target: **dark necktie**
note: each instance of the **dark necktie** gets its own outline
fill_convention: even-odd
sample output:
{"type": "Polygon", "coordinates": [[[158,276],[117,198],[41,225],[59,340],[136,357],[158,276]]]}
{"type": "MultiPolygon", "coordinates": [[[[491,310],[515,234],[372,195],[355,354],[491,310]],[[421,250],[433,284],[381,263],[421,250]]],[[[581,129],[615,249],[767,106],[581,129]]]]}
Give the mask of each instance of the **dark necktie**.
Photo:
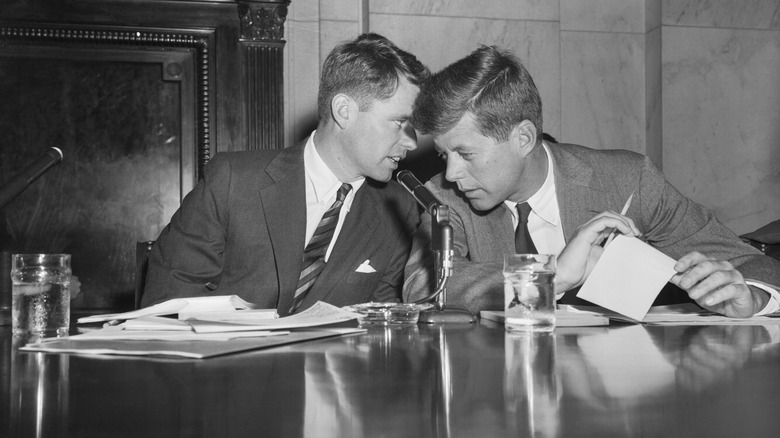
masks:
{"type": "Polygon", "coordinates": [[[303,254],[303,266],[290,310],[290,313],[294,313],[301,303],[319,275],[326,265],[325,256],[330,243],[333,237],[338,220],[340,210],[348,193],[352,187],[344,182],[337,192],[337,199],[329,209],[325,212],[307,246],[303,254]]]}
{"type": "Polygon", "coordinates": [[[532,209],[528,203],[524,201],[524,203],[517,204],[518,220],[518,225],[515,232],[515,245],[517,254],[536,254],[537,250],[530,235],[528,228],[528,218],[532,209]]]}

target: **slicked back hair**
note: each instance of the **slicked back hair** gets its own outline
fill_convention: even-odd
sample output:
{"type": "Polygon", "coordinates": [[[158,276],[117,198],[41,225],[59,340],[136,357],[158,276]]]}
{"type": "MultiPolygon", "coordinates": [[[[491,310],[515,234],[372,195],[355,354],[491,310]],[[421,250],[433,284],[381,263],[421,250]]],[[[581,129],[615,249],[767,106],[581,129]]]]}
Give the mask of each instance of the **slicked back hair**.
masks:
{"type": "Polygon", "coordinates": [[[387,99],[394,94],[399,85],[400,77],[404,78],[414,85],[420,86],[430,75],[429,70],[413,55],[399,48],[387,38],[374,33],[366,33],[353,40],[342,43],[333,49],[324,62],[322,67],[318,97],[318,114],[321,122],[329,118],[331,101],[337,94],[344,93],[357,102],[361,111],[367,111],[371,109],[374,101],[387,99]]]}
{"type": "Polygon", "coordinates": [[[415,128],[425,134],[436,136],[446,133],[458,123],[466,112],[473,114],[481,134],[502,142],[507,140],[512,129],[526,119],[536,126],[537,142],[541,140],[543,131],[541,98],[531,76],[516,56],[494,46],[482,46],[464,58],[450,65],[433,75],[423,86],[417,98],[411,122],[415,128]]]}

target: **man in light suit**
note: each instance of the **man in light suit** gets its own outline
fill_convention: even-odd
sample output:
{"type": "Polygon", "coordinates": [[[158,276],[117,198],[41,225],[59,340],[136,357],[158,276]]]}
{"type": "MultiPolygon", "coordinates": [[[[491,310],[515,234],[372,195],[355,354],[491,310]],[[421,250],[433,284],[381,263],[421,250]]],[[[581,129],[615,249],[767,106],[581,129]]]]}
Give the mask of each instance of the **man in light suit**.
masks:
{"type": "Polygon", "coordinates": [[[298,312],[321,300],[339,306],[371,301],[400,301],[404,267],[419,214],[413,198],[394,181],[389,181],[400,160],[416,146],[416,135],[409,121],[420,84],[430,73],[417,59],[380,35],[366,34],[336,47],[323,63],[318,101],[319,122],[316,131],[304,142],[288,149],[218,153],[205,168],[204,175],[162,232],[152,251],[142,305],[146,306],[173,298],[234,294],[262,308],[276,308],[280,316],[298,312]]]}
{"type": "MultiPolygon", "coordinates": [[[[735,234],[718,222],[713,213],[680,194],[645,156],[624,150],[596,150],[574,145],[543,142],[541,100],[531,77],[516,57],[494,47],[483,47],[432,76],[423,87],[417,100],[412,122],[420,132],[433,135],[436,149],[446,162],[446,171],[425,184],[450,209],[455,255],[454,266],[448,284],[448,304],[466,306],[472,311],[503,308],[502,255],[516,252],[515,230],[525,222],[536,253],[557,254],[556,295],[566,303],[590,272],[603,250],[601,245],[612,230],[640,238],[676,260],[676,274],[670,281],[703,307],[729,316],[745,317],[777,311],[780,263],[741,242],[735,234]],[[625,216],[616,213],[633,193],[633,200],[625,216]],[[523,208],[526,202],[531,209],[526,221],[521,219],[523,208]]],[[[407,266],[403,297],[410,302],[430,294],[433,288],[430,216],[424,213],[407,266]]]]}

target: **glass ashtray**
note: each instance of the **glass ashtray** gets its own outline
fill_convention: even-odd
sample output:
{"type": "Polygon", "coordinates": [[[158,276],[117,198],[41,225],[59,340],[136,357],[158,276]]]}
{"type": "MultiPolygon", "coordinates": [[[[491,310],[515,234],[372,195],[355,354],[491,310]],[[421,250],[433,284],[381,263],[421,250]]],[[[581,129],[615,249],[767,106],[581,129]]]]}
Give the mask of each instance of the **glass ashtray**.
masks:
{"type": "Polygon", "coordinates": [[[351,310],[360,314],[363,316],[358,317],[358,321],[361,326],[378,326],[401,325],[412,325],[418,322],[420,311],[431,306],[423,306],[415,304],[387,303],[378,303],[371,302],[367,303],[350,306],[351,310]]]}

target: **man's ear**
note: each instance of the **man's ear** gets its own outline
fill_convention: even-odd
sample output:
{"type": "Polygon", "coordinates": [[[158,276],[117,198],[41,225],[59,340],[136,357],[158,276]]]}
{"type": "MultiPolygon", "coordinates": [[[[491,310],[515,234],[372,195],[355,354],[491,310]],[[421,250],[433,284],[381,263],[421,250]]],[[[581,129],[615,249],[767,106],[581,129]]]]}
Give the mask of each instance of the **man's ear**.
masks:
{"type": "Polygon", "coordinates": [[[355,101],[345,94],[338,94],[331,100],[331,114],[334,121],[341,129],[346,129],[349,124],[354,121],[357,105],[355,101]]]}
{"type": "Polygon", "coordinates": [[[526,119],[524,120],[514,127],[510,134],[510,140],[516,143],[522,156],[524,157],[532,151],[537,142],[537,133],[535,125],[526,119]]]}

